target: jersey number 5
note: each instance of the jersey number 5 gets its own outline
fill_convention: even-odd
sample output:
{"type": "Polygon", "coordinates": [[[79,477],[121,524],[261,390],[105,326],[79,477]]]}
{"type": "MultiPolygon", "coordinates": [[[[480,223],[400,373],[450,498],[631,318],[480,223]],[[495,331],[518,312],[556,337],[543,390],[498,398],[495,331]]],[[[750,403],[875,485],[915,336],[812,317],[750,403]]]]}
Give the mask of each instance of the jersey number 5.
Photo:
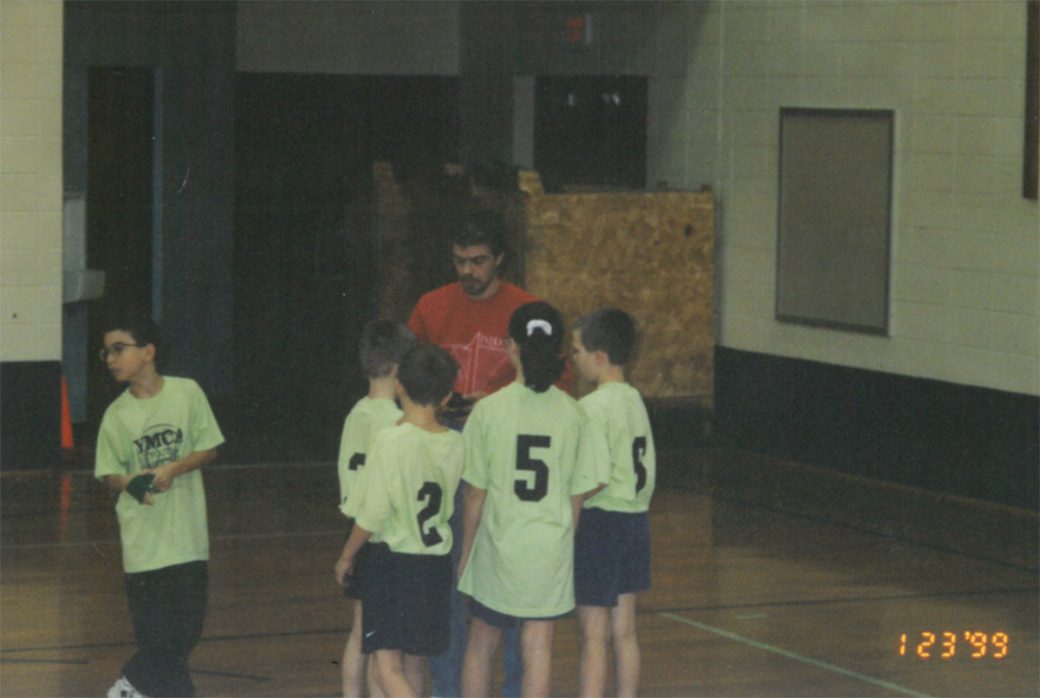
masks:
{"type": "Polygon", "coordinates": [[[646,454],[647,444],[647,440],[645,436],[635,437],[632,446],[632,455],[633,463],[636,475],[636,495],[645,487],[647,479],[647,470],[641,459],[646,454]]]}
{"type": "Polygon", "coordinates": [[[439,513],[442,501],[442,490],[439,484],[432,482],[425,482],[417,495],[417,501],[427,500],[426,506],[418,513],[417,518],[421,537],[425,546],[430,547],[442,542],[442,537],[434,526],[427,531],[424,527],[427,521],[439,513]]]}
{"type": "Polygon", "coordinates": [[[535,473],[533,483],[526,479],[517,479],[514,483],[514,490],[520,501],[535,502],[542,500],[547,495],[549,470],[548,466],[544,461],[532,457],[530,451],[534,448],[548,448],[551,443],[551,438],[547,436],[542,436],[519,434],[517,440],[516,469],[535,473]]]}

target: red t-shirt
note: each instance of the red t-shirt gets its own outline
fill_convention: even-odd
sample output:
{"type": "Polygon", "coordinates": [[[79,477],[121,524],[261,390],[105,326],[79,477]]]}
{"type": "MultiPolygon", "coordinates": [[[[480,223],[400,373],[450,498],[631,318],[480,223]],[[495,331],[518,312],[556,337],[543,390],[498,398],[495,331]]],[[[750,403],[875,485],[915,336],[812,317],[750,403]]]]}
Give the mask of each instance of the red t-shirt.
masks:
{"type": "Polygon", "coordinates": [[[508,328],[512,313],[520,306],[540,299],[515,285],[502,280],[494,296],[484,299],[473,299],[464,292],[459,282],[452,283],[425,294],[420,298],[407,324],[419,340],[437,344],[450,352],[461,368],[453,390],[465,395],[476,392],[492,393],[515,379],[515,373],[509,361],[507,350],[508,328]]]}

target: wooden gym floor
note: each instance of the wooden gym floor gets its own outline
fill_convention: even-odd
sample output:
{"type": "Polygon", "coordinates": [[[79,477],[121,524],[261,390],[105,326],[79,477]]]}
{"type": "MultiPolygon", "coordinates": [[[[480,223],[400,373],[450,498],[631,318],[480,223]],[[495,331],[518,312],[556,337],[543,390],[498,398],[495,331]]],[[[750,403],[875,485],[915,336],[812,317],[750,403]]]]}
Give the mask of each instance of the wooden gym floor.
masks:
{"type": "MultiPolygon", "coordinates": [[[[923,493],[733,452],[709,450],[662,454],[661,482],[652,507],[653,589],[640,597],[639,625],[643,659],[643,696],[1035,696],[1039,694],[1037,514],[923,493]]],[[[206,473],[212,543],[210,609],[203,637],[191,660],[200,696],[333,696],[339,694],[339,657],[352,619],[331,572],[343,539],[333,465],[214,465],[206,473]]],[[[6,473],[2,478],[0,553],[0,696],[103,696],[133,648],[123,591],[117,528],[110,498],[87,472],[6,473]]],[[[553,693],[563,697],[576,692],[577,637],[574,619],[559,622],[554,650],[553,693]]]]}

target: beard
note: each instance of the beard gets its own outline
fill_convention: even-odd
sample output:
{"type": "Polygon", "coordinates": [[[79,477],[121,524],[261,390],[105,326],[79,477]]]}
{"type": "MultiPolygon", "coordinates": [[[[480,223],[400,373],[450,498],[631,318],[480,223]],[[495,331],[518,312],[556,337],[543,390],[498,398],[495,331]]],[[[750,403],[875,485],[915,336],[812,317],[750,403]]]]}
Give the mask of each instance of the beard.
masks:
{"type": "Polygon", "coordinates": [[[487,289],[495,278],[492,274],[488,279],[483,281],[473,276],[466,276],[458,277],[463,290],[467,295],[476,297],[482,295],[487,289]]]}

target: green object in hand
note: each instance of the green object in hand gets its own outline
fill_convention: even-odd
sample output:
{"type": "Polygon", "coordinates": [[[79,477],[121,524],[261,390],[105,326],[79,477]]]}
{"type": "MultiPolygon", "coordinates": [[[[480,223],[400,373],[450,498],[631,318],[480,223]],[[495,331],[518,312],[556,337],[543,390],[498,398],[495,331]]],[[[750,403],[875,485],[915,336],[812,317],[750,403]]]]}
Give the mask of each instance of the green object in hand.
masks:
{"type": "Polygon", "coordinates": [[[133,477],[126,486],[126,491],[140,503],[143,503],[145,495],[152,490],[151,488],[154,478],[154,474],[150,473],[144,473],[133,477]]]}

